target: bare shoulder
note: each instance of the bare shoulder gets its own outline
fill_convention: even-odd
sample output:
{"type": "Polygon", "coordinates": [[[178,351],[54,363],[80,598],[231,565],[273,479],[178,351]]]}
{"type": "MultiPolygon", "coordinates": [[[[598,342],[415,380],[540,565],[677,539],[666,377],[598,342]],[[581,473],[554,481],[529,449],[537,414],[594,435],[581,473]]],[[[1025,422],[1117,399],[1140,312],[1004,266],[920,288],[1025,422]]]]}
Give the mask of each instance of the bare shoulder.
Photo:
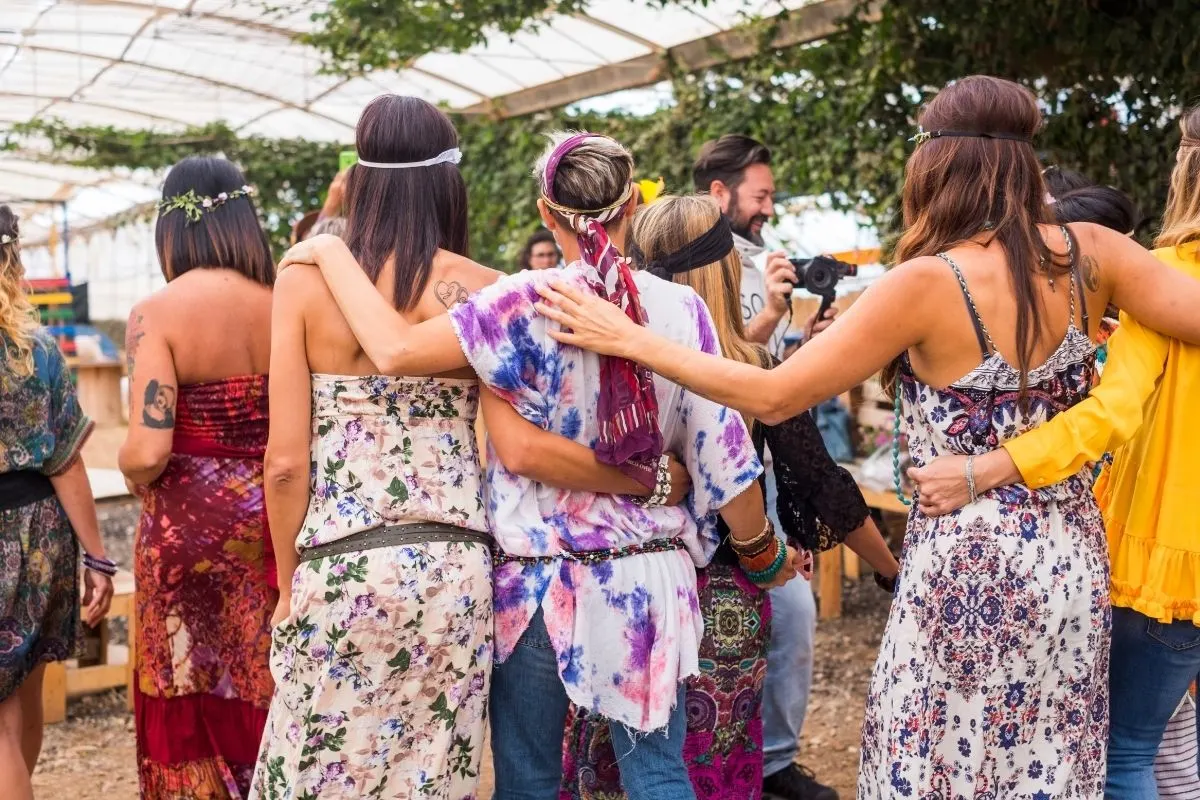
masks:
{"type": "Polygon", "coordinates": [[[927,291],[932,288],[954,281],[953,271],[945,260],[937,256],[921,256],[903,262],[889,269],[874,285],[885,286],[891,291],[927,291]]]}
{"type": "Polygon", "coordinates": [[[311,296],[320,291],[328,293],[324,280],[318,267],[310,264],[293,264],[278,274],[275,281],[274,290],[275,297],[287,297],[293,299],[302,297],[311,296]]]}
{"type": "Polygon", "coordinates": [[[427,291],[431,293],[441,306],[449,308],[467,300],[470,295],[494,283],[505,274],[480,264],[462,256],[442,251],[435,258],[427,291]]]}

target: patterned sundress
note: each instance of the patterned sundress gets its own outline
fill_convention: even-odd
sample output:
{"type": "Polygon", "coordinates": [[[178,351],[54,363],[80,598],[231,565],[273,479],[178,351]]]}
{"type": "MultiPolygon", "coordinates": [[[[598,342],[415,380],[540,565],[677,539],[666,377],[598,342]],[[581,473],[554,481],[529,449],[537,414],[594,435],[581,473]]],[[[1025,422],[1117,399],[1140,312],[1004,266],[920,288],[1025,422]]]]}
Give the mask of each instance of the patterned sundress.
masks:
{"type": "MultiPolygon", "coordinates": [[[[250,796],[272,800],[386,798],[465,800],[475,796],[484,739],[485,713],[492,661],[492,590],[490,549],[473,543],[431,542],[318,558],[301,564],[293,579],[291,614],[274,629],[271,668],[277,683],[250,796]]],[[[311,502],[297,542],[300,549],[327,544],[383,526],[426,521],[444,523],[483,532],[487,529],[474,424],[478,408],[478,384],[471,380],[313,375],[311,502]]]]}
{"type": "MultiPolygon", "coordinates": [[[[930,519],[913,507],[905,537],[902,572],[870,686],[862,739],[858,798],[1037,800],[1102,797],[1108,720],[1108,658],[1111,622],[1107,549],[1102,520],[1091,491],[1088,469],[1067,480],[1036,492],[1020,484],[989,492],[957,513],[930,519]]],[[[943,454],[981,454],[1035,427],[1082,400],[1090,389],[1095,348],[1087,335],[1087,307],[1083,307],[1083,331],[1074,322],[1078,275],[1072,264],[1070,325],[1062,342],[1045,363],[1029,372],[1027,406],[1018,402],[1019,372],[998,353],[978,315],[961,272],[949,256],[940,254],[957,276],[975,325],[983,357],[983,363],[945,389],[934,389],[916,379],[906,362],[901,372],[904,419],[914,462],[920,466],[943,454]]]]}
{"type": "MultiPolygon", "coordinates": [[[[74,655],[79,623],[79,550],[70,522],[51,486],[40,499],[0,506],[0,702],[12,696],[33,670],[42,663],[66,660],[74,655]]],[[[33,372],[25,377],[12,372],[6,361],[7,339],[0,334],[0,481],[25,471],[47,476],[61,473],[73,464],[93,425],[80,408],[69,369],[53,337],[39,329],[33,344],[33,372]]]]}
{"type": "Polygon", "coordinates": [[[147,800],[203,798],[240,800],[246,796],[273,689],[269,668],[270,618],[277,601],[263,495],[263,459],[268,429],[267,377],[258,375],[180,386],[171,458],[166,469],[144,496],[134,553],[138,626],[136,662],[135,711],[141,797],[147,800]]]}

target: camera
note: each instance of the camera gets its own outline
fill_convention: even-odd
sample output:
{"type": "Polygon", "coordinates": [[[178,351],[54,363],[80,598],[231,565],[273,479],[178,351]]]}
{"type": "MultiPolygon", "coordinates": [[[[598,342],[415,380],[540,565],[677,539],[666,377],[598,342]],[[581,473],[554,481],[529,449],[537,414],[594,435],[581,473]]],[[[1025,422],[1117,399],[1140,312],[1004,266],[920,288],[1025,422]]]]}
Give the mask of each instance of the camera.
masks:
{"type": "Polygon", "coordinates": [[[814,295],[823,297],[817,318],[821,318],[836,299],[836,286],[842,278],[857,275],[857,266],[824,255],[803,259],[788,259],[797,276],[796,288],[801,288],[814,295]]]}

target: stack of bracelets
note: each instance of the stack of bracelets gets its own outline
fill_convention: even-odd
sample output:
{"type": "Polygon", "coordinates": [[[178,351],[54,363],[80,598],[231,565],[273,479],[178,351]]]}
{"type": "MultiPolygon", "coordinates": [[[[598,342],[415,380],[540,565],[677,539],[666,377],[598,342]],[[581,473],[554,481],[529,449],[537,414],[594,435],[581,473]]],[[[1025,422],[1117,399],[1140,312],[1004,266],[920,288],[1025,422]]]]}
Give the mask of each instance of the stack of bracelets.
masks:
{"type": "Polygon", "coordinates": [[[664,454],[660,458],[657,465],[655,484],[652,494],[648,497],[638,497],[632,498],[635,503],[646,508],[659,507],[665,505],[671,493],[672,485],[669,467],[670,459],[668,455],[664,454]]]}
{"type": "Polygon", "coordinates": [[[787,548],[775,534],[773,523],[768,518],[761,533],[749,540],[740,541],[730,536],[730,543],[741,564],[743,570],[749,580],[757,584],[769,584],[779,573],[787,560],[787,548]]]}
{"type": "Polygon", "coordinates": [[[106,558],[96,557],[85,552],[83,555],[83,565],[87,569],[111,578],[116,575],[118,568],[116,563],[106,558]]]}

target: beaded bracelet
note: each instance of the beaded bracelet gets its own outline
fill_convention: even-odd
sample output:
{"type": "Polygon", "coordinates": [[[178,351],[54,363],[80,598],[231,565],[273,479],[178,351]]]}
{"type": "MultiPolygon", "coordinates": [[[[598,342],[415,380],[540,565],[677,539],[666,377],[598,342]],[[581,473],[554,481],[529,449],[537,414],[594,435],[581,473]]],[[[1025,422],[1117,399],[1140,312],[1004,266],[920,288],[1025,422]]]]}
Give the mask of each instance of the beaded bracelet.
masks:
{"type": "Polygon", "coordinates": [[[766,542],[762,551],[752,556],[745,556],[739,555],[739,562],[744,570],[755,571],[760,571],[769,567],[777,557],[780,544],[777,538],[773,537],[766,542]]]}
{"type": "Polygon", "coordinates": [[[748,570],[743,567],[746,577],[752,582],[758,584],[767,584],[774,580],[782,569],[787,557],[787,549],[781,543],[777,549],[777,553],[775,559],[766,569],[758,571],[748,570]]]}
{"type": "Polygon", "coordinates": [[[116,563],[106,558],[96,557],[85,552],[82,557],[83,566],[87,569],[111,578],[116,575],[118,568],[116,563]]]}
{"type": "Polygon", "coordinates": [[[977,503],[978,498],[974,474],[974,455],[969,455],[966,460],[965,465],[965,476],[967,484],[970,504],[977,503]]]}
{"type": "Polygon", "coordinates": [[[659,507],[665,505],[671,492],[672,484],[669,467],[670,459],[668,455],[664,454],[659,459],[656,470],[655,486],[652,493],[649,497],[638,497],[632,498],[634,503],[645,508],[659,507]]]}

